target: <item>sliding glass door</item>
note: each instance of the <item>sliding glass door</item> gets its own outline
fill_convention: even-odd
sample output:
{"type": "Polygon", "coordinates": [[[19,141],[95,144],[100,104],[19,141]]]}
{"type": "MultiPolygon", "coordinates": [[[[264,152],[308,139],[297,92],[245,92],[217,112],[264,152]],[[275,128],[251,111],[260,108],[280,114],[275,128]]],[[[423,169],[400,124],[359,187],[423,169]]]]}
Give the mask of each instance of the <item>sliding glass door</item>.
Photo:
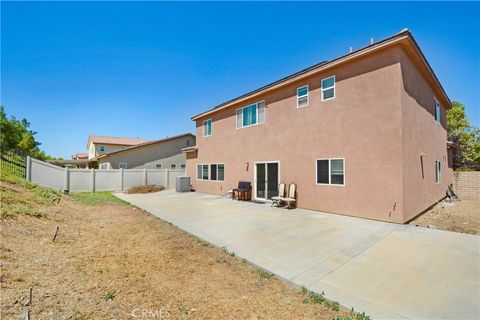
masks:
{"type": "Polygon", "coordinates": [[[278,195],[279,173],[279,162],[262,162],[260,163],[256,163],[255,172],[255,198],[261,200],[267,200],[274,196],[278,195]]]}

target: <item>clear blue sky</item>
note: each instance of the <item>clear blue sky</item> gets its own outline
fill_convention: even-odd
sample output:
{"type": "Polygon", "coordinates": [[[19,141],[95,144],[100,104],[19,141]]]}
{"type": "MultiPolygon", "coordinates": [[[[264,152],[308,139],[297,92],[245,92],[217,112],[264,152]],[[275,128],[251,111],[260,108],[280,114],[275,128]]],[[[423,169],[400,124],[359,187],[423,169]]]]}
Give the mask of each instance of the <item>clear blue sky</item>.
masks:
{"type": "Polygon", "coordinates": [[[480,24],[480,3],[411,3],[250,3],[77,2],[54,2],[34,3],[1,1],[1,103],[6,107],[7,113],[31,121],[44,150],[51,155],[67,157],[76,152],[84,152],[88,134],[136,137],[154,139],[185,132],[194,132],[194,125],[190,117],[222,102],[323,60],[329,60],[346,53],[351,45],[355,49],[368,44],[371,36],[377,41],[408,27],[412,31],[451,99],[464,102],[472,124],[480,125],[480,24]]]}

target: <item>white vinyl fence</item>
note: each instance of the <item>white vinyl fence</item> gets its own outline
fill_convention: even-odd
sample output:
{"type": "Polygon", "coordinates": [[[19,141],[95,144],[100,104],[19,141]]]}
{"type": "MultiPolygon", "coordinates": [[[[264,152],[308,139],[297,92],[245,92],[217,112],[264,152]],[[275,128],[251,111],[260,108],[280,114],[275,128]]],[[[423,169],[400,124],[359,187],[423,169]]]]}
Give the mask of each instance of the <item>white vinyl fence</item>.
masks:
{"type": "Polygon", "coordinates": [[[27,165],[26,176],[29,181],[58,190],[65,190],[77,192],[116,191],[122,191],[134,186],[149,185],[161,185],[167,188],[175,188],[176,177],[185,175],[185,170],[153,169],[110,169],[106,170],[92,169],[76,169],[62,168],[57,166],[31,157],[27,157],[27,165]]]}

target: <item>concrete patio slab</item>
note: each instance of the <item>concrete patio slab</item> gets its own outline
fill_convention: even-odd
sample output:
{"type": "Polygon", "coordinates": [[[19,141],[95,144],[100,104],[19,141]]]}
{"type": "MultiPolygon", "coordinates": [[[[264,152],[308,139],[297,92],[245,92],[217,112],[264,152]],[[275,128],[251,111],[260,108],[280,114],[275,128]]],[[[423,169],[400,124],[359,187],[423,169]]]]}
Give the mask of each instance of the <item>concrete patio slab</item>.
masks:
{"type": "Polygon", "coordinates": [[[272,208],[267,204],[234,201],[217,196],[198,193],[176,193],[170,190],[157,193],[149,194],[115,194],[120,198],[211,243],[226,249],[285,280],[318,292],[325,291],[327,298],[338,301],[347,308],[354,306],[356,311],[364,311],[373,318],[386,319],[480,319],[480,237],[476,236],[381,222],[300,209],[290,210],[272,208]]]}

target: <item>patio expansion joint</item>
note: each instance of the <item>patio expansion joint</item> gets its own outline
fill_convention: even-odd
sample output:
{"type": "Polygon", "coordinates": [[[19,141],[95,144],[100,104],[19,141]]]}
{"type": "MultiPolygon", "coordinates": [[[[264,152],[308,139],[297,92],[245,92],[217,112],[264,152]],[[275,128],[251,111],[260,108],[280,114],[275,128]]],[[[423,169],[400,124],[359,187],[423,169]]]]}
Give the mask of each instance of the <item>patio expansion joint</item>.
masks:
{"type": "MultiPolygon", "coordinates": [[[[351,258],[344,262],[340,264],[331,270],[321,276],[317,279],[310,283],[310,285],[312,285],[320,281],[327,276],[331,274],[340,268],[349,263],[355,258],[362,254],[366,251],[377,245],[380,242],[398,229],[399,228],[395,228],[388,232],[380,238],[372,245],[367,247],[354,255],[351,256],[351,258]]],[[[294,279],[325,262],[326,261],[331,258],[336,256],[347,250],[348,249],[347,247],[315,264],[296,275],[291,278],[294,279]]]]}

